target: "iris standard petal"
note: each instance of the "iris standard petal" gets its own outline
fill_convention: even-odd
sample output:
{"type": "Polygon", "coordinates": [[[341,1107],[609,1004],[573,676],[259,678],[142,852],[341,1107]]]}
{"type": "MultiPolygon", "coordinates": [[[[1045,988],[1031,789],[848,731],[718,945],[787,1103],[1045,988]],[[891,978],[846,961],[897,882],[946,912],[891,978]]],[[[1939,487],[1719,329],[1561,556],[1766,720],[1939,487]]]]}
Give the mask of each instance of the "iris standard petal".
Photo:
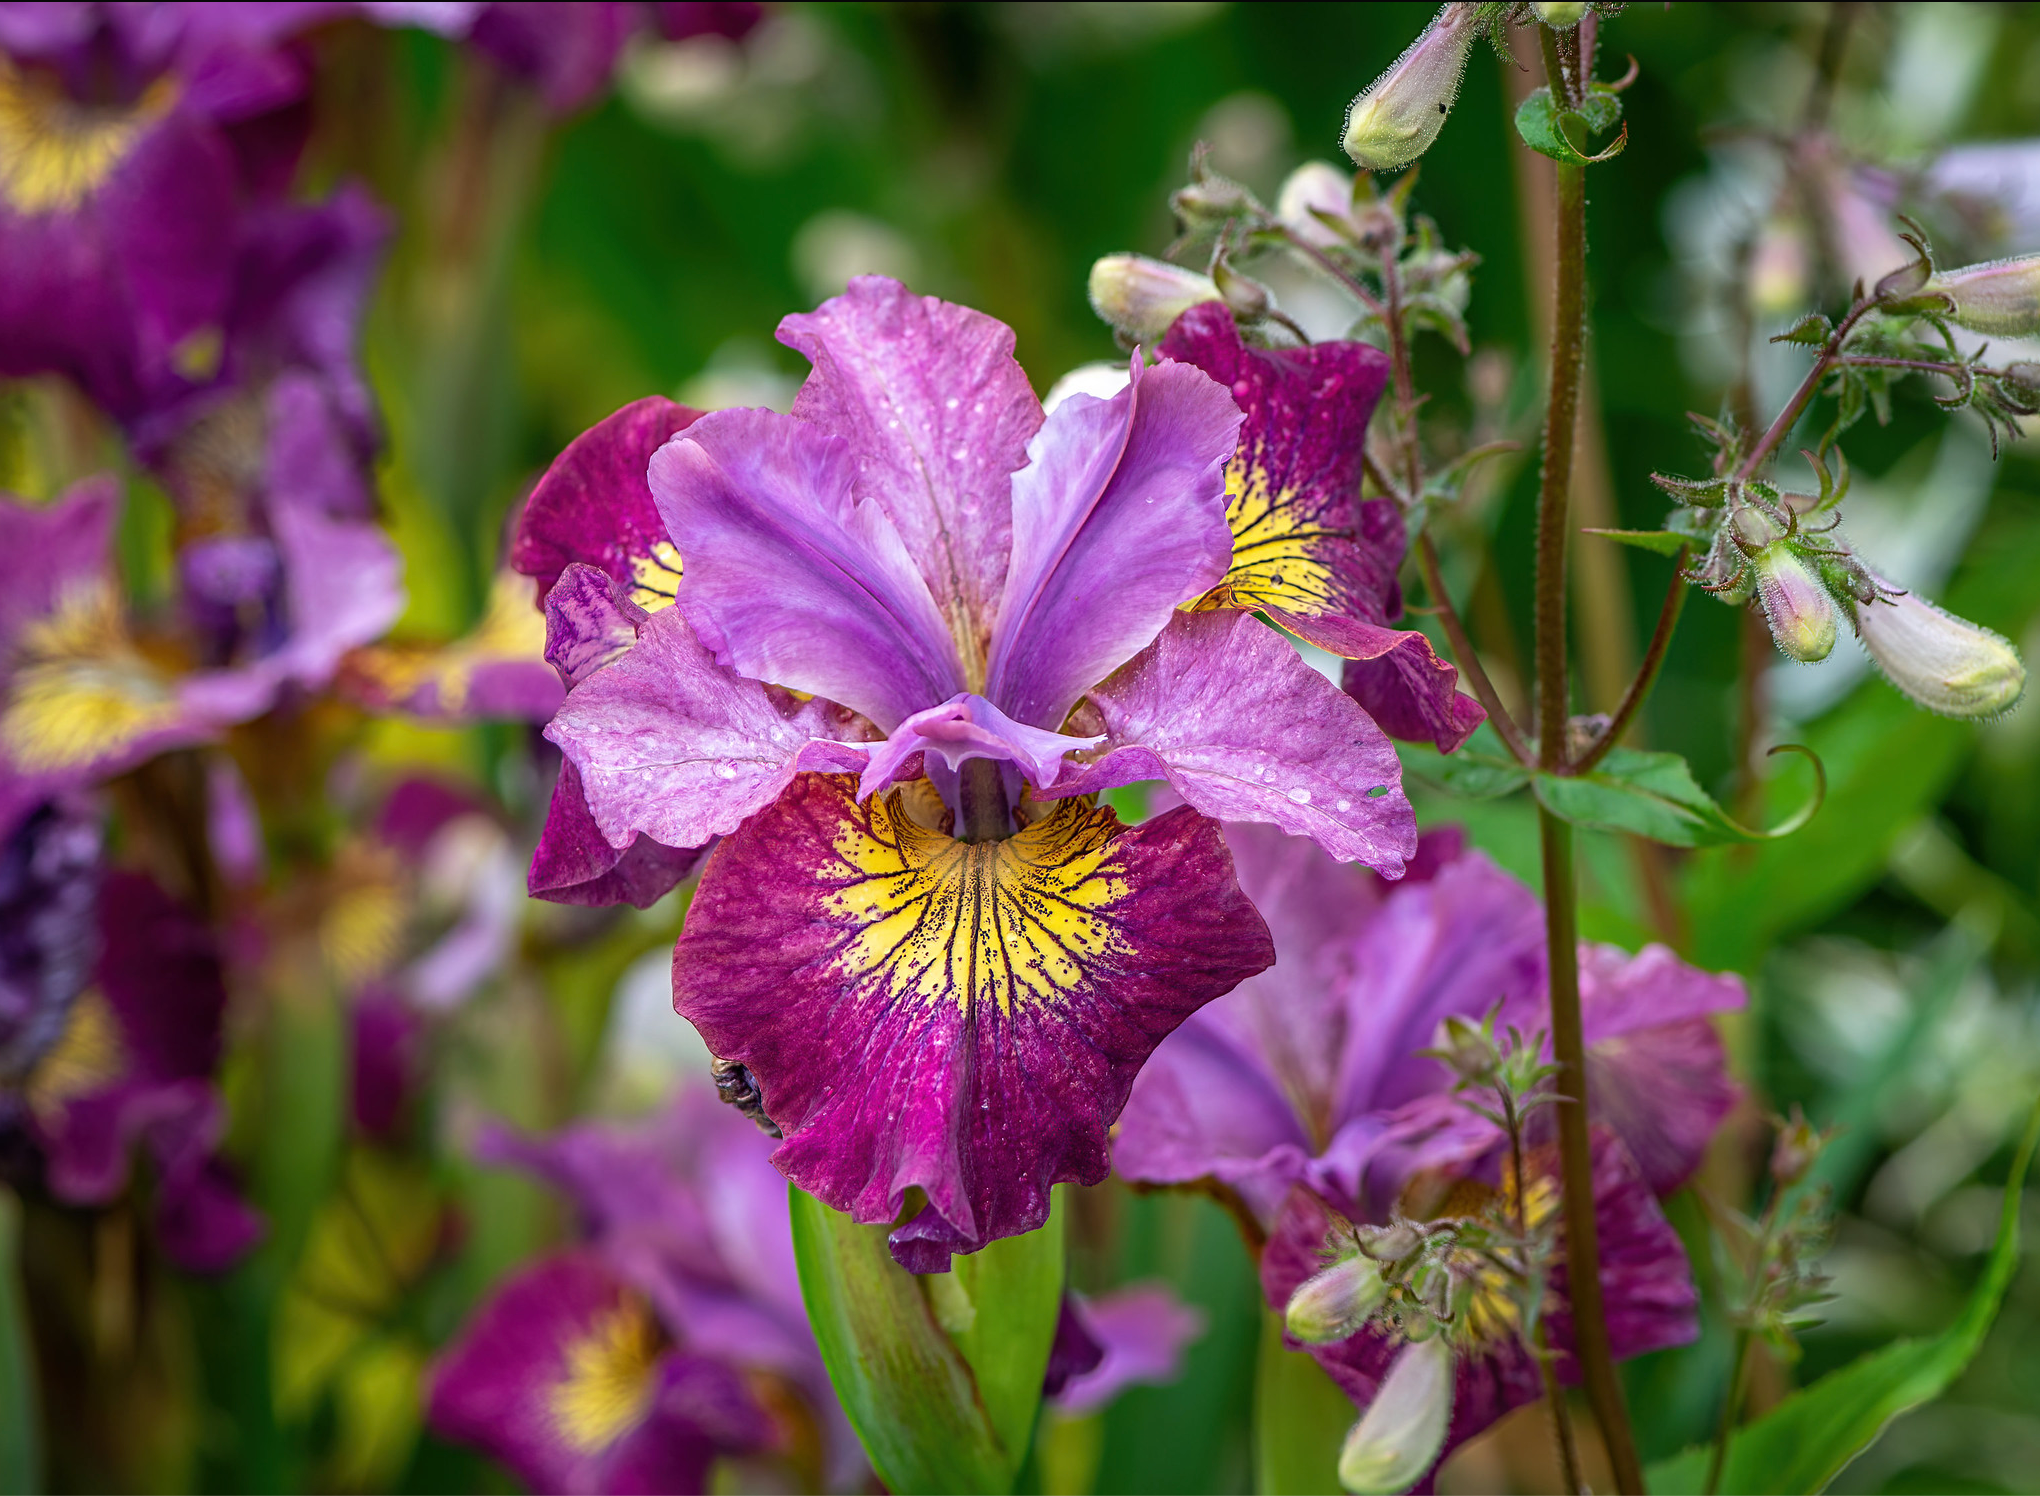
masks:
{"type": "Polygon", "coordinates": [[[932,596],[882,507],[853,499],[854,453],[848,443],[807,422],[763,410],[728,410],[707,415],[652,457],[649,474],[654,500],[686,562],[678,608],[718,660],[747,676],[822,696],[858,711],[888,731],[913,712],[946,700],[964,687],[955,647],[932,596]]]}
{"type": "Polygon", "coordinates": [[[850,443],[857,497],[876,503],[890,516],[946,622],[966,675],[959,688],[982,690],[992,622],[1005,581],[1012,528],[1012,477],[1028,461],[1028,443],[1043,423],[1042,408],[1014,354],[1014,332],[995,319],[973,309],[915,294],[888,277],[864,276],[813,312],[783,318],[778,339],[806,356],[814,367],[794,404],[793,414],[850,443]]]}
{"type": "Polygon", "coordinates": [[[987,758],[1015,765],[1028,783],[1040,788],[1053,785],[1062,771],[1064,755],[1099,744],[1103,738],[1070,736],[1018,723],[982,697],[960,692],[954,699],[910,716],[874,751],[859,783],[860,800],[896,781],[909,758],[919,753],[939,761],[953,774],[967,758],[987,758]]]}
{"type": "Polygon", "coordinates": [[[868,760],[869,748],[823,737],[837,722],[824,703],[811,703],[788,716],[761,684],[724,668],[702,647],[678,610],[668,609],[650,617],[632,650],[573,689],[545,733],[577,768],[589,812],[611,846],[623,850],[641,833],[674,848],[697,847],[736,830],[744,819],[776,799],[796,773],[806,769],[860,772],[868,760]]]}
{"type": "Polygon", "coordinates": [[[1107,1171],[1106,1131],[1149,1052],[1182,1018],[1273,959],[1263,923],[1238,889],[1217,827],[1186,808],[1126,828],[1109,811],[1066,802],[1008,839],[969,846],[912,820],[903,791],[858,806],[851,780],[810,774],[719,846],[711,858],[674,959],[675,1004],[717,1054],[747,1066],[785,1140],[773,1160],[793,1182],[863,1223],[897,1220],[910,1187],[924,1190],[928,1208],[893,1234],[894,1256],[914,1271],[941,1271],[950,1254],[1040,1226],[1055,1182],[1097,1182],[1107,1171]]]}
{"type": "Polygon", "coordinates": [[[1230,820],[1271,823],[1292,834],[1310,837],[1341,861],[1359,861],[1395,878],[1416,848],[1415,816],[1401,788],[1401,765],[1387,739],[1354,704],[1309,667],[1282,637],[1246,613],[1177,614],[1154,644],[1088,696],[1107,737],[1106,750],[1089,768],[1065,776],[1049,793],[1055,796],[1084,794],[1140,780],[1164,779],[1200,812],[1230,820]]]}
{"type": "Polygon", "coordinates": [[[1200,609],[1258,609],[1284,628],[1350,661],[1345,687],[1391,736],[1434,742],[1450,752],[1485,718],[1479,704],[1456,693],[1457,669],[1437,659],[1423,634],[1384,627],[1402,611],[1397,572],[1407,547],[1403,519],[1391,499],[1360,500],[1367,427],[1387,379],[1388,359],[1364,343],[1333,341],[1298,349],[1254,349],[1245,344],[1228,309],[1215,303],[1192,308],[1176,321],[1160,347],[1165,356],[1195,364],[1228,388],[1245,417],[1238,448],[1227,469],[1227,519],[1234,538],[1230,570],[1197,604],[1200,609]]]}
{"type": "Polygon", "coordinates": [[[994,624],[985,694],[1018,721],[1055,729],[1085,690],[1150,645],[1179,604],[1212,586],[1224,572],[1233,545],[1222,512],[1223,468],[1236,443],[1240,417],[1225,389],[1189,365],[1167,363],[1145,370],[1136,362],[1130,384],[1111,400],[1075,395],[1060,404],[1028,447],[1029,465],[1013,476],[1013,552],[994,624]]]}

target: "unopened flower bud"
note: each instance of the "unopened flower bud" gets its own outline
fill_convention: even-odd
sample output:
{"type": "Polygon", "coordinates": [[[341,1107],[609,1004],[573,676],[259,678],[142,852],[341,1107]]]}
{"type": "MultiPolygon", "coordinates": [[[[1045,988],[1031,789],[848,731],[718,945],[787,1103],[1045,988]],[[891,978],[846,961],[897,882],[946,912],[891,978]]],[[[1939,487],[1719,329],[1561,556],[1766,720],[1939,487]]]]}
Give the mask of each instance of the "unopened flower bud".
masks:
{"type": "Polygon", "coordinates": [[[1359,1331],[1384,1297],[1385,1289],[1379,1265],[1369,1257],[1354,1254],[1314,1275],[1294,1291],[1286,1308],[1285,1321],[1289,1333],[1308,1344],[1325,1344],[1345,1339],[1359,1331]]]}
{"type": "Polygon", "coordinates": [[[1225,299],[1212,278],[1159,260],[1132,254],[1108,255],[1095,263],[1089,279],[1089,298],[1098,316],[1133,341],[1149,343],[1160,339],[1181,313],[1200,302],[1225,299]]]}
{"type": "Polygon", "coordinates": [[[1323,250],[1344,242],[1335,229],[1327,225],[1318,214],[1347,217],[1352,205],[1352,180],[1349,174],[1323,161],[1313,161],[1296,168],[1284,182],[1277,200],[1276,215],[1280,222],[1305,243],[1323,250]]]}
{"type": "Polygon", "coordinates": [[[1213,266],[1212,279],[1229,308],[1240,318],[1254,319],[1266,316],[1274,304],[1272,293],[1260,282],[1235,270],[1223,259],[1213,266]]]}
{"type": "Polygon", "coordinates": [[[1819,1156],[1827,1139],[1826,1134],[1812,1127],[1795,1103],[1790,1119],[1781,1125],[1777,1134],[1769,1166],[1773,1180],[1782,1187],[1790,1187],[1803,1179],[1819,1156]]]}
{"type": "Polygon", "coordinates": [[[1346,152],[1360,167],[1370,170],[1399,169],[1423,154],[1436,138],[1453,104],[1476,32],[1477,4],[1455,2],[1444,6],[1430,25],[1391,67],[1354,100],[1347,117],[1343,143],[1346,152]]]}
{"type": "Polygon", "coordinates": [[[1554,30],[1567,30],[1577,25],[1584,15],[1586,7],[1582,0],[1533,0],[1532,8],[1540,22],[1554,30]]]}
{"type": "Polygon", "coordinates": [[[1781,542],[1772,544],[1752,559],[1758,593],[1772,635],[1781,651],[1794,660],[1811,664],[1824,659],[1832,652],[1837,636],[1836,608],[1826,588],[1789,546],[1781,542]]]}
{"type": "Polygon", "coordinates": [[[1921,706],[1944,715],[1968,718],[1993,717],[2013,707],[2024,693],[2025,669],[2016,647],[1995,632],[1959,618],[1908,592],[1854,606],[1855,623],[1862,644],[1894,686],[1921,706]]]}
{"type": "Polygon", "coordinates": [[[1240,184],[1217,174],[1203,172],[1192,182],[1176,191],[1171,197],[1171,205],[1181,229],[1187,233],[1219,230],[1234,217],[1259,212],[1259,206],[1252,193],[1240,184]]]}
{"type": "Polygon", "coordinates": [[[2029,336],[2040,332],[2040,255],[2031,255],[1974,265],[1935,276],[1925,285],[1924,294],[1945,296],[1950,304],[1952,320],[1973,331],[1998,336],[2029,336]]]}
{"type": "Polygon", "coordinates": [[[1444,1444],[1454,1401],[1454,1355],[1442,1334],[1404,1346],[1393,1361],[1374,1398],[1347,1437],[1337,1467],[1342,1485],[1359,1496],[1404,1492],[1417,1483],[1435,1463],[1444,1444]]]}
{"type": "Polygon", "coordinates": [[[1459,1080],[1475,1084],[1491,1083],[1502,1063],[1502,1055],[1491,1034],[1483,1026],[1453,1014],[1441,1022],[1430,1054],[1443,1061],[1459,1080]]]}

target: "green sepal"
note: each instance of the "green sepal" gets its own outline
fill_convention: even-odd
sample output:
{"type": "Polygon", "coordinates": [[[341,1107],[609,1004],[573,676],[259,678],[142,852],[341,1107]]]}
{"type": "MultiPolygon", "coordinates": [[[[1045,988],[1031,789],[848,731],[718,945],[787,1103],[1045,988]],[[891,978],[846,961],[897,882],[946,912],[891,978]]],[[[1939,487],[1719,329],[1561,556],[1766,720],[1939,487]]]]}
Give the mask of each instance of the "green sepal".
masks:
{"type": "Polygon", "coordinates": [[[1770,840],[1791,834],[1815,815],[1825,795],[1825,773],[1816,755],[1799,745],[1783,745],[1772,750],[1802,753],[1813,763],[1817,782],[1815,793],[1801,809],[1772,830],[1753,830],[1736,821],[1698,785],[1684,759],[1677,754],[1615,749],[1591,772],[1575,775],[1538,774],[1532,787],[1541,805],[1559,818],[1582,827],[1636,834],[1667,845],[1689,847],[1770,840]]]}
{"type": "Polygon", "coordinates": [[[1579,110],[1558,110],[1548,88],[1539,88],[1527,97],[1516,111],[1515,124],[1519,135],[1531,149],[1564,163],[1582,165],[1608,161],[1625,149],[1627,136],[1626,123],[1617,139],[1600,153],[1590,153],[1585,148],[1587,134],[1599,132],[1614,124],[1621,114],[1619,100],[1612,94],[1595,90],[1579,110]]]}
{"type": "Polygon", "coordinates": [[[804,1301],[832,1385],[879,1478],[895,1493],[1008,1492],[1029,1446],[1060,1307],[1064,1266],[1063,1232],[1059,1218],[1029,1235],[995,1242],[978,1253],[954,1258],[952,1273],[916,1278],[893,1263],[884,1225],[861,1226],[790,1185],[793,1237],[804,1301]]]}
{"type": "Polygon", "coordinates": [[[1589,527],[1583,527],[1581,533],[1603,537],[1624,545],[1642,549],[1666,556],[1676,556],[1694,545],[1693,538],[1668,530],[1646,531],[1589,527]]]}
{"type": "Polygon", "coordinates": [[[1822,346],[1827,342],[1833,331],[1833,323],[1820,313],[1808,313],[1800,319],[1788,330],[1769,339],[1772,344],[1785,342],[1810,346],[1822,346]]]}
{"type": "MultiPolygon", "coordinates": [[[[1864,1356],[1792,1394],[1764,1416],[1735,1431],[1719,1487],[1720,1492],[1777,1495],[1820,1492],[1900,1414],[1938,1398],[1975,1358],[2019,1266],[2019,1221],[2024,1183],[2040,1131],[2040,1105],[2034,1106],[2007,1183],[1999,1231],[1985,1270],[1956,1322],[1942,1334],[1928,1339],[1902,1339],[1864,1356]]],[[[1688,1492],[1702,1489],[1711,1451],[1703,1445],[1650,1467],[1646,1484],[1654,1492],[1688,1492]]]]}

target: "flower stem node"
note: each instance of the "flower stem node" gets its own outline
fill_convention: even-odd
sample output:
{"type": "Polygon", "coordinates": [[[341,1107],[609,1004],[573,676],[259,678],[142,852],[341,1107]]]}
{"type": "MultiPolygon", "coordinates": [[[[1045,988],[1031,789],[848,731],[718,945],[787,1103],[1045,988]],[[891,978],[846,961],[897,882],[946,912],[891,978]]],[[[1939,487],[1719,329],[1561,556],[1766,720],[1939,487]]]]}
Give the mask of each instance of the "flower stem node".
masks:
{"type": "Polygon", "coordinates": [[[1407,165],[1422,155],[1436,139],[1456,97],[1470,50],[1478,32],[1478,4],[1454,3],[1445,5],[1425,31],[1386,72],[1356,98],[1348,113],[1342,146],[1357,165],[1368,170],[1395,170],[1407,165]]]}
{"type": "Polygon", "coordinates": [[[2040,255],[2029,255],[1968,266],[1932,277],[1923,288],[1924,294],[1944,298],[1950,319],[1969,330],[1996,336],[2030,336],[2040,332],[2040,255]]]}
{"type": "Polygon", "coordinates": [[[1990,718],[2009,710],[2022,698],[2026,673],[2018,650],[1997,633],[1950,614],[1914,594],[1904,593],[1854,607],[1855,624],[1862,644],[1894,686],[1918,704],[1943,715],[1966,718],[1990,718]]]}
{"type": "Polygon", "coordinates": [[[1211,277],[1149,257],[1133,254],[1114,254],[1095,262],[1089,280],[1089,296],[1095,312],[1127,340],[1142,343],[1157,342],[1184,311],[1204,301],[1228,300],[1211,277]]]}
{"type": "Polygon", "coordinates": [[[1444,1336],[1435,1336],[1406,1345],[1396,1356],[1375,1397],[1347,1437],[1338,1462],[1339,1480],[1347,1490],[1361,1495],[1402,1492],[1416,1484],[1438,1459],[1450,1421],[1454,1396],[1454,1356],[1444,1336]]]}
{"type": "Polygon", "coordinates": [[[1774,641],[1786,656],[1806,664],[1824,660],[1832,652],[1837,636],[1836,608],[1828,592],[1810,568],[1788,544],[1778,540],[1751,558],[1757,589],[1774,641]]]}
{"type": "Polygon", "coordinates": [[[1290,1298],[1284,1317],[1289,1334],[1308,1344],[1329,1344],[1357,1334],[1383,1300],[1386,1291],[1380,1265],[1367,1255],[1352,1255],[1333,1264],[1301,1284],[1290,1298]]]}

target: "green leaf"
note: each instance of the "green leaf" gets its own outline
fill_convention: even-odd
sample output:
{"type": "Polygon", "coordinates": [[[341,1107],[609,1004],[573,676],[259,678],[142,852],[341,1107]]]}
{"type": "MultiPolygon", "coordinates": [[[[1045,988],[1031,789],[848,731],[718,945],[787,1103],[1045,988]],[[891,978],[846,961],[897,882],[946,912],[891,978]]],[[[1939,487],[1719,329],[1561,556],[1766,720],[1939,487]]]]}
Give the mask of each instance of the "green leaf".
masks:
{"type": "MultiPolygon", "coordinates": [[[[1899,1415],[1939,1397],[1973,1359],[1991,1326],[2019,1264],[2018,1231],[2023,1186],[2040,1131],[2040,1104],[2035,1105],[2008,1180],[1998,1236],[1983,1274],[1956,1323],[1936,1338],[1898,1340],[1799,1390],[1761,1418],[1738,1430],[1731,1442],[1720,1487],[1722,1493],[1811,1493],[1821,1491],[1899,1415]]],[[[1710,1450],[1699,1446],[1650,1468],[1647,1485],[1656,1492],[1687,1492],[1701,1490],[1710,1450]]]]}
{"type": "Polygon", "coordinates": [[[969,1257],[956,1257],[952,1273],[917,1278],[896,1266],[887,1248],[888,1227],[860,1225],[790,1186],[793,1235],[804,1301],[833,1386],[880,1479],[893,1492],[1007,1492],[1028,1446],[1058,1315],[1063,1279],[1063,1242],[1060,1221],[1024,1237],[1004,1239],[969,1257]]]}
{"type": "MultiPolygon", "coordinates": [[[[1605,106],[1590,102],[1586,111],[1558,110],[1548,88],[1540,88],[1527,97],[1519,107],[1514,120],[1519,135],[1531,149],[1561,162],[1578,165],[1592,164],[1614,158],[1626,145],[1626,124],[1615,142],[1596,155],[1585,149],[1587,135],[1615,122],[1605,106]]],[[[1613,96],[1596,94],[1593,98],[1615,103],[1613,96]]]]}
{"type": "Polygon", "coordinates": [[[1538,774],[1532,787],[1540,803],[1558,817],[1578,826],[1637,834],[1668,845],[1686,847],[1769,840],[1789,835],[1812,818],[1825,794],[1825,775],[1818,758],[1799,745],[1784,745],[1772,750],[1803,753],[1815,765],[1816,793],[1802,808],[1771,831],[1754,830],[1738,823],[1699,786],[1683,758],[1676,754],[1615,749],[1591,773],[1579,775],[1538,774]]]}
{"type": "Polygon", "coordinates": [[[1581,533],[1600,536],[1621,544],[1646,550],[1667,556],[1677,556],[1681,551],[1691,548],[1694,543],[1691,538],[1666,530],[1652,531],[1583,527],[1581,533]]]}
{"type": "Polygon", "coordinates": [[[1405,773],[1427,784],[1465,799],[1487,799],[1513,793],[1531,780],[1532,772],[1508,757],[1463,746],[1449,754],[1442,754],[1429,744],[1395,743],[1405,773]]]}
{"type": "Polygon", "coordinates": [[[1254,1400],[1254,1450],[1257,1492],[1264,1496],[1307,1496],[1341,1489],[1336,1466],[1344,1437],[1358,1415],[1354,1405],[1309,1354],[1284,1346],[1281,1321],[1272,1311],[1263,1311],[1254,1400]]]}
{"type": "Polygon", "coordinates": [[[21,1211],[18,1199],[11,1190],[0,1188],[0,1493],[28,1493],[44,1489],[39,1472],[40,1429],[27,1312],[19,1271],[21,1211]]]}
{"type": "Polygon", "coordinates": [[[1811,346],[1823,346],[1833,332],[1833,324],[1823,314],[1809,312],[1786,331],[1769,339],[1771,343],[1786,342],[1811,346]]]}

